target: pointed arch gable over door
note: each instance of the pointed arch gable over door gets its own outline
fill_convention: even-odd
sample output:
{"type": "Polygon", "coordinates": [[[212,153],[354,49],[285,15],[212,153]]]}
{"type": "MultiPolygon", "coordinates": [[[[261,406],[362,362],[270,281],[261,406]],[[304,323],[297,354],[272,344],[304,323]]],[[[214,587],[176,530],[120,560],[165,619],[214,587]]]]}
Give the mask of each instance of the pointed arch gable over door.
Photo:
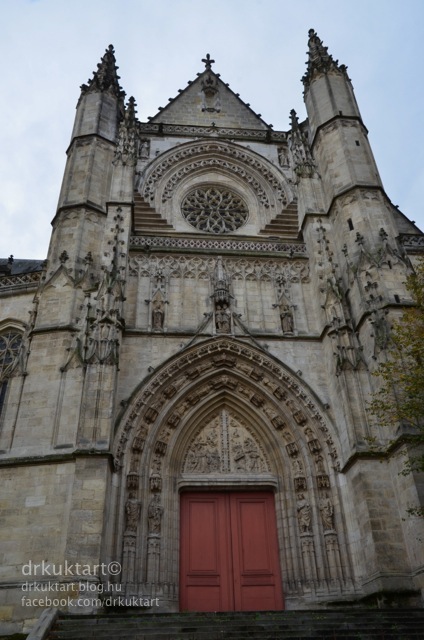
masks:
{"type": "MultiPolygon", "coordinates": [[[[350,571],[342,507],[337,489],[336,433],[310,389],[278,361],[259,349],[235,339],[220,338],[203,342],[187,349],[158,370],[135,394],[120,424],[115,444],[116,472],[123,482],[117,481],[115,535],[117,555],[122,557],[123,579],[135,591],[152,591],[167,600],[166,610],[178,610],[179,561],[181,556],[179,493],[211,490],[217,493],[269,492],[275,502],[277,546],[285,594],[299,594],[299,587],[309,594],[318,584],[321,589],[349,589],[350,571]]],[[[238,595],[238,606],[246,607],[246,597],[238,595]]],[[[235,585],[230,582],[230,591],[235,602],[235,585]]]]}

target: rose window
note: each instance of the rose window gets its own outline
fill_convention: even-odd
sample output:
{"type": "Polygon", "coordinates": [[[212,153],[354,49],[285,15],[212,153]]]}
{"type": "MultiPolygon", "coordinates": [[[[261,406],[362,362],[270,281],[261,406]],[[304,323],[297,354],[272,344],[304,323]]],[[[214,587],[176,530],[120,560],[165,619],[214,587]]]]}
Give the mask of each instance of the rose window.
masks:
{"type": "Polygon", "coordinates": [[[200,231],[210,233],[220,234],[233,232],[244,224],[248,217],[248,210],[246,205],[240,197],[227,189],[222,188],[218,186],[212,187],[199,187],[191,191],[184,199],[182,205],[182,213],[187,222],[200,231]]]}

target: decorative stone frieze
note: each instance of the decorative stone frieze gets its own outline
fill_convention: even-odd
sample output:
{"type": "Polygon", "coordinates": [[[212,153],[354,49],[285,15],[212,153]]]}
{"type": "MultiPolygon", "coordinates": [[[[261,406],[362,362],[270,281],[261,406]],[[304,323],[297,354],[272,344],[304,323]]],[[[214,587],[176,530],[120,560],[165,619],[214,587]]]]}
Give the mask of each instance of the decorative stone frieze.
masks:
{"type": "Polygon", "coordinates": [[[231,251],[254,252],[264,252],[281,253],[288,256],[306,256],[306,245],[300,242],[298,243],[282,242],[279,240],[256,241],[213,239],[185,238],[176,237],[136,236],[130,236],[130,248],[152,249],[161,248],[193,249],[204,252],[206,251],[217,252],[231,251]]]}

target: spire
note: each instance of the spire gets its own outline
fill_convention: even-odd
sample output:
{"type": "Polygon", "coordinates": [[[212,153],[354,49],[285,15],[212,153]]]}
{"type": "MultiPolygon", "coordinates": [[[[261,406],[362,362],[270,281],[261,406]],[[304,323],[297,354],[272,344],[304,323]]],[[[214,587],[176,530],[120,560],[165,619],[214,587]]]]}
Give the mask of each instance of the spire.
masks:
{"type": "Polygon", "coordinates": [[[346,73],[347,66],[343,65],[339,65],[338,60],[334,60],[332,56],[328,52],[328,48],[323,45],[322,41],[318,36],[314,29],[309,29],[308,52],[307,70],[302,80],[305,87],[308,87],[313,77],[316,72],[326,73],[331,70],[336,71],[342,71],[342,73],[346,73]]]}
{"type": "Polygon", "coordinates": [[[119,97],[123,97],[125,94],[119,84],[119,77],[117,74],[117,69],[114,49],[113,45],[109,45],[104,54],[100,62],[97,66],[97,70],[93,74],[93,78],[88,80],[86,84],[81,85],[82,95],[93,92],[109,92],[119,97]]]}

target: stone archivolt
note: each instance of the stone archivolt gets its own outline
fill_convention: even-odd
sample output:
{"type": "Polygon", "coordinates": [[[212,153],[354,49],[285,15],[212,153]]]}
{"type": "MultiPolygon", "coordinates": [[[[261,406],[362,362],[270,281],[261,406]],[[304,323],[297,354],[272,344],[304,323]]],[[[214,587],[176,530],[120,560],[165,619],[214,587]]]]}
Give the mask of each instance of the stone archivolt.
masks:
{"type": "MultiPolygon", "coordinates": [[[[121,504],[137,499],[148,505],[154,500],[160,507],[161,526],[155,533],[155,554],[151,552],[150,537],[146,549],[139,547],[138,554],[146,554],[147,560],[139,559],[150,582],[161,581],[159,566],[179,552],[175,524],[178,515],[178,486],[243,486],[243,484],[276,488],[276,509],[289,543],[292,569],[287,570],[287,592],[298,589],[300,575],[303,586],[317,580],[321,552],[336,554],[339,569],[327,576],[343,584],[347,577],[340,568],[340,554],[344,553],[342,517],[335,488],[338,465],[336,448],[328,426],[317,403],[305,386],[275,360],[255,347],[230,338],[218,338],[190,347],[155,374],[135,395],[121,422],[122,426],[116,438],[115,469],[124,471],[125,482],[121,504]],[[332,544],[328,551],[324,537],[333,534],[332,544]],[[300,557],[303,569],[297,566],[300,557]]],[[[171,583],[177,579],[170,569],[166,579],[171,583]]],[[[128,529],[128,511],[120,516],[128,529]]]]}
{"type": "Polygon", "coordinates": [[[147,170],[139,189],[142,196],[147,200],[153,201],[159,192],[161,202],[165,202],[171,198],[177,185],[188,176],[200,171],[211,170],[217,170],[237,177],[248,184],[256,195],[260,203],[266,208],[273,206],[285,206],[294,199],[291,188],[283,174],[267,163],[253,152],[244,148],[221,141],[204,141],[189,144],[164,154],[159,161],[154,162],[147,170]]]}
{"type": "Polygon", "coordinates": [[[124,454],[129,437],[138,439],[153,423],[162,425],[156,433],[158,441],[168,443],[174,430],[179,427],[185,414],[192,412],[195,406],[216,396],[217,392],[232,393],[238,398],[249,403],[250,411],[255,410],[260,412],[264,421],[278,431],[287,423],[299,427],[293,440],[297,440],[303,428],[315,426],[315,433],[320,435],[310,439],[308,448],[311,453],[317,453],[324,447],[335,465],[337,461],[337,451],[327,425],[317,404],[295,377],[269,357],[249,345],[230,339],[219,339],[206,342],[187,350],[154,376],[148,385],[137,393],[122,423],[115,450],[115,463],[118,468],[122,467],[124,454]],[[315,441],[320,442],[319,446],[310,443],[315,441]]]}

